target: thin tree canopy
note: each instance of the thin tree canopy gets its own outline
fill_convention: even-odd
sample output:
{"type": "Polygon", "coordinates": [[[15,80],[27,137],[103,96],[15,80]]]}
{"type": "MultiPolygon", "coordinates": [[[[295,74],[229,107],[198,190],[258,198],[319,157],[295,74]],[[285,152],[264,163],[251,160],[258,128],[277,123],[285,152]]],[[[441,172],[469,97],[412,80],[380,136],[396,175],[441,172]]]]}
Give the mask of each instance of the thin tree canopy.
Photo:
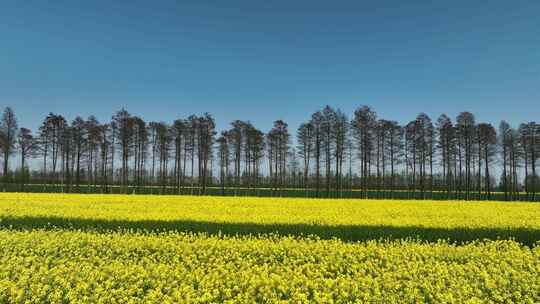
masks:
{"type": "Polygon", "coordinates": [[[537,172],[540,155],[540,124],[526,121],[515,128],[503,120],[497,129],[487,122],[477,122],[472,112],[462,112],[454,119],[442,113],[436,120],[423,112],[405,125],[382,118],[369,106],[359,106],[349,117],[339,109],[327,106],[312,114],[292,132],[284,120],[276,120],[270,130],[260,130],[249,121],[233,120],[229,128],[218,133],[213,116],[208,113],[187,116],[170,122],[148,122],[124,109],[115,112],[110,121],[100,122],[94,115],[85,119],[77,115],[70,123],[61,114],[49,113],[35,133],[24,127],[19,128],[14,111],[8,107],[3,109],[0,121],[0,156],[2,160],[2,191],[61,191],[70,192],[262,195],[335,197],[539,200],[540,181],[537,172]]]}

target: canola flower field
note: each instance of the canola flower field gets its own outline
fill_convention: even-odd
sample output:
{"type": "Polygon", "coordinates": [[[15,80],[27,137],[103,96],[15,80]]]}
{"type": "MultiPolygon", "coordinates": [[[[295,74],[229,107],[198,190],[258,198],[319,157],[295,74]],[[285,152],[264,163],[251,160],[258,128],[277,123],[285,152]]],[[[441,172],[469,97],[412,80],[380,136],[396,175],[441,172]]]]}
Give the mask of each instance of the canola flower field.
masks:
{"type": "Polygon", "coordinates": [[[540,303],[540,203],[432,201],[332,200],[172,196],[28,194],[0,193],[0,303],[315,303],[540,303]]]}

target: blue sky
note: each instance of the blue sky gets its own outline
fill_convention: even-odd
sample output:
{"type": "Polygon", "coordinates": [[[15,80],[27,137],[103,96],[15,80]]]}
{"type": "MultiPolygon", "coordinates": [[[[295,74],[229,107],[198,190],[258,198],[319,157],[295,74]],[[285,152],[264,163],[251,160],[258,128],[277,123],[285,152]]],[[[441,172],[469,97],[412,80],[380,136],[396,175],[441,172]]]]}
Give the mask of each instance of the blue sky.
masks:
{"type": "Polygon", "coordinates": [[[101,120],[108,120],[113,112],[123,107],[148,120],[168,121],[194,113],[211,112],[221,129],[234,119],[250,120],[261,129],[268,130],[275,119],[285,119],[293,129],[314,111],[329,103],[350,114],[357,106],[369,104],[384,118],[407,122],[423,111],[435,118],[444,112],[454,117],[462,110],[474,112],[478,120],[497,123],[504,118],[513,123],[540,119],[540,1],[225,1],[0,1],[0,106],[13,106],[21,125],[35,128],[49,111],[61,113],[70,118],[94,114],[101,120]]]}

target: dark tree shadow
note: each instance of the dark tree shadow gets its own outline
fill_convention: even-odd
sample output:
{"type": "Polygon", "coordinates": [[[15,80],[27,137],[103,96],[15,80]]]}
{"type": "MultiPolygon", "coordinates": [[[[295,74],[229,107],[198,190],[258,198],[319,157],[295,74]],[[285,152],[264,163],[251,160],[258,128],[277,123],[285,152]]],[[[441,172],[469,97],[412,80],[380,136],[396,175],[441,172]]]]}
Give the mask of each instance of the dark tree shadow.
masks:
{"type": "Polygon", "coordinates": [[[345,241],[416,239],[429,242],[435,242],[442,239],[452,242],[462,243],[477,240],[489,239],[493,240],[500,239],[512,239],[525,245],[533,247],[540,239],[540,229],[530,228],[435,228],[415,226],[402,227],[388,226],[342,225],[335,226],[314,224],[268,224],[246,223],[223,223],[202,221],[180,220],[142,220],[138,221],[124,220],[88,219],[53,217],[0,217],[0,227],[7,229],[25,230],[42,229],[62,229],[104,232],[132,230],[142,232],[182,231],[198,233],[202,232],[212,235],[250,235],[269,234],[288,235],[298,237],[312,235],[317,236],[322,239],[330,239],[335,238],[345,241]]]}

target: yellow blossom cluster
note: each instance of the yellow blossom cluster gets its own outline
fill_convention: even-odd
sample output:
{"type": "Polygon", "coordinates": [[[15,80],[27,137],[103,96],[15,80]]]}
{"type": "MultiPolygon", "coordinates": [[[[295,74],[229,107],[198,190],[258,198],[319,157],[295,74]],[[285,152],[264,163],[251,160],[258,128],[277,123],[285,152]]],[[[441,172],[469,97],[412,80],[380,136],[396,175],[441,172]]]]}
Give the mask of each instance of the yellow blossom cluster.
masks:
{"type": "Polygon", "coordinates": [[[416,241],[371,241],[351,243],[335,240],[273,236],[213,236],[202,234],[172,232],[164,233],[140,233],[120,232],[100,233],[87,231],[45,230],[40,229],[31,231],[0,230],[0,303],[286,303],[417,303],[421,302],[438,303],[539,303],[540,296],[540,247],[529,248],[512,241],[496,241],[474,242],[463,245],[450,244],[446,242],[428,243],[416,241]]]}
{"type": "Polygon", "coordinates": [[[438,201],[353,200],[172,196],[34,194],[1,193],[0,198],[0,303],[420,303],[540,303],[540,204],[527,203],[438,201]]]}

